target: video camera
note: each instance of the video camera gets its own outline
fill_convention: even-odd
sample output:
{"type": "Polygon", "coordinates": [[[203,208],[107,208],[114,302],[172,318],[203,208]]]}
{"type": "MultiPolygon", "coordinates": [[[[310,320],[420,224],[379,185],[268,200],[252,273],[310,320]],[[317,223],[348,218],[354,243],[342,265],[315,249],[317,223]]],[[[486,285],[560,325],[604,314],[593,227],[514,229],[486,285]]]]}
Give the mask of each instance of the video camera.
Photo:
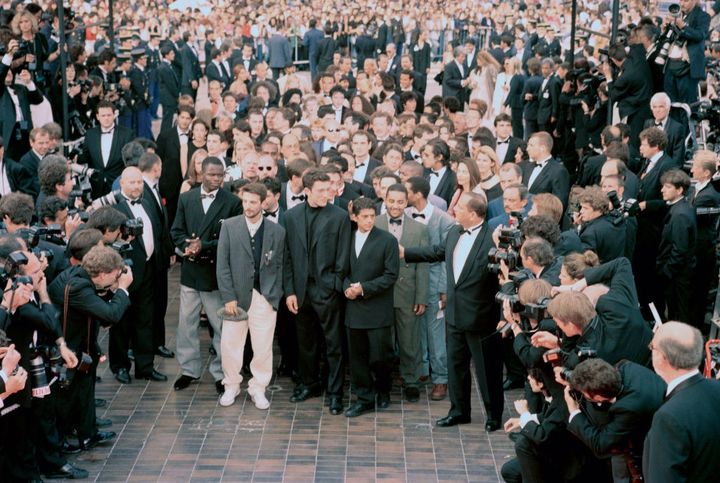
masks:
{"type": "MultiPolygon", "coordinates": [[[[117,240],[109,246],[118,253],[123,259],[123,263],[127,266],[131,268],[133,267],[133,263],[129,256],[133,249],[131,243],[123,240],[117,240]]],[[[123,273],[126,271],[123,269],[123,273]]]]}
{"type": "Polygon", "coordinates": [[[675,21],[680,15],[680,4],[672,4],[668,6],[668,10],[671,20],[666,26],[665,29],[656,42],[652,49],[658,53],[655,59],[655,64],[663,66],[667,63],[669,55],[673,45],[678,39],[681,33],[680,29],[675,25],[675,21]]]}

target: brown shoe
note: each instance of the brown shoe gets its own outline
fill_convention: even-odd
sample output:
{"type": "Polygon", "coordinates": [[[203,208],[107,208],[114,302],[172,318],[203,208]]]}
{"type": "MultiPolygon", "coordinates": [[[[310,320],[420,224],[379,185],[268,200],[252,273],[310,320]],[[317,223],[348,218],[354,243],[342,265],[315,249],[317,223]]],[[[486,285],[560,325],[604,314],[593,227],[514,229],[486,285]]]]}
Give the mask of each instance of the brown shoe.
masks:
{"type": "Polygon", "coordinates": [[[432,401],[440,401],[445,399],[447,395],[447,384],[435,384],[432,389],[430,397],[432,401]]]}
{"type": "Polygon", "coordinates": [[[429,375],[423,375],[419,377],[419,382],[423,383],[427,383],[429,381],[430,377],[429,375]]]}

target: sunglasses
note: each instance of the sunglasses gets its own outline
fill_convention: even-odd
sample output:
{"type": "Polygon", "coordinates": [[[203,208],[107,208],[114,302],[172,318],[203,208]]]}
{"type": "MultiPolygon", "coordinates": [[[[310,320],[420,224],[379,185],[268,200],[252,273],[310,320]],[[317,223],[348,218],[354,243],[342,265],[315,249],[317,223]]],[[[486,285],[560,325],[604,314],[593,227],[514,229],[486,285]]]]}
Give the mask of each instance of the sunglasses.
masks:
{"type": "Polygon", "coordinates": [[[266,171],[264,170],[270,171],[274,168],[267,166],[258,166],[257,169],[261,171],[266,171]]]}

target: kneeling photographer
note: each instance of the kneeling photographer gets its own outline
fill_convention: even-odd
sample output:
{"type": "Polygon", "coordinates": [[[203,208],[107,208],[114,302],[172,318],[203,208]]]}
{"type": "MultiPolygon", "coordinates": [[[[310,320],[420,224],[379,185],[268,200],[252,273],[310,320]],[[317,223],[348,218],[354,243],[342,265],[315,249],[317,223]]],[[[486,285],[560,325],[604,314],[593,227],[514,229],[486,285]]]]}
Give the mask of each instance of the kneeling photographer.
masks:
{"type": "Polygon", "coordinates": [[[133,280],[132,270],[124,264],[122,257],[113,248],[98,246],[91,249],[83,258],[82,263],[71,267],[59,275],[49,289],[51,298],[58,307],[63,307],[62,325],[68,347],[78,356],[79,364],[68,387],[60,392],[58,400],[59,428],[62,436],[67,437],[75,428],[79,441],[79,449],[89,449],[114,437],[114,432],[99,432],[96,425],[94,401],[94,372],[99,356],[97,341],[97,322],[104,327],[112,326],[120,321],[130,305],[128,289],[133,280]]]}
{"type": "Polygon", "coordinates": [[[584,249],[594,251],[598,256],[601,262],[607,262],[625,255],[626,247],[626,229],[624,217],[610,215],[610,199],[599,187],[593,186],[582,190],[578,197],[580,208],[575,221],[579,232],[580,239],[584,249]]]}
{"type": "Polygon", "coordinates": [[[580,363],[568,374],[564,397],[569,413],[568,430],[584,443],[600,459],[610,459],[614,481],[643,481],[642,472],[643,445],[655,412],[663,402],[666,386],[663,380],[648,368],[629,361],[622,361],[615,366],[593,357],[580,363]]]}
{"type": "Polygon", "coordinates": [[[56,409],[56,397],[60,387],[67,382],[66,377],[67,370],[75,367],[78,361],[74,353],[66,345],[60,325],[57,311],[50,301],[44,273],[45,264],[32,252],[26,250],[22,239],[9,235],[0,238],[0,258],[5,259],[1,285],[9,284],[12,288],[21,285],[32,287],[27,303],[16,307],[11,316],[11,322],[7,328],[7,334],[15,343],[21,356],[21,365],[29,374],[29,380],[18,402],[20,406],[14,419],[13,434],[24,435],[16,440],[13,448],[9,450],[22,475],[30,476],[40,472],[49,478],[82,478],[87,476],[87,472],[68,463],[61,451],[61,443],[57,432],[56,409]]]}

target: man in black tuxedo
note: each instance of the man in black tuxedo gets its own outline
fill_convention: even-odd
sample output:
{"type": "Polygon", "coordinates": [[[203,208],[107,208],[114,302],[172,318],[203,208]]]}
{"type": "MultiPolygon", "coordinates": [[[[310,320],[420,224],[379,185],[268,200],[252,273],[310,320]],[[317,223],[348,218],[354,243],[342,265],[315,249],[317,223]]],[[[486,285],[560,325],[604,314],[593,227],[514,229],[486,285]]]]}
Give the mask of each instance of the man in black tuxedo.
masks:
{"type": "Polygon", "coordinates": [[[159,97],[163,112],[161,127],[161,132],[165,131],[172,127],[174,116],[177,110],[178,103],[178,99],[180,95],[180,85],[181,72],[174,64],[176,53],[172,46],[167,44],[160,49],[162,60],[159,65],[156,73],[158,81],[159,97]]]}
{"type": "Polygon", "coordinates": [[[650,105],[653,118],[646,121],[643,128],[656,127],[663,130],[667,137],[667,144],[665,153],[673,159],[673,167],[679,169],[683,168],[685,160],[685,144],[686,128],[669,116],[671,105],[670,97],[664,91],[653,95],[650,101],[650,105]]]}
{"type": "Polygon", "coordinates": [[[450,150],[447,144],[440,139],[435,139],[427,143],[422,150],[422,160],[425,171],[425,176],[430,184],[430,193],[444,199],[449,207],[457,186],[457,181],[455,173],[449,167],[450,150]]]}
{"type": "Polygon", "coordinates": [[[200,309],[204,308],[214,332],[212,343],[216,353],[210,364],[209,370],[214,379],[218,395],[223,393],[220,340],[222,322],[217,313],[223,306],[216,278],[215,265],[219,235],[223,220],[241,214],[241,201],[228,190],[222,188],[225,170],[222,160],[210,156],[203,161],[201,187],[187,192],[180,196],[177,214],[171,229],[171,236],[175,245],[183,254],[180,288],[179,324],[177,334],[177,358],[183,374],[174,382],[174,390],[182,390],[201,377],[203,365],[198,335],[200,309]]]}
{"type": "Polygon", "coordinates": [[[355,159],[355,166],[353,172],[353,180],[367,185],[372,186],[372,180],[371,175],[375,168],[383,164],[376,159],[372,158],[370,153],[372,146],[371,138],[367,131],[358,131],[351,137],[351,146],[353,155],[355,159]]]}
{"type": "Polygon", "coordinates": [[[157,153],[162,161],[162,168],[159,183],[160,194],[165,201],[170,225],[173,223],[177,208],[180,188],[185,177],[190,159],[189,148],[190,126],[195,115],[194,108],[187,106],[180,106],[178,110],[177,125],[161,132],[157,140],[157,153]]]}
{"type": "Polygon", "coordinates": [[[703,359],[704,340],[699,331],[686,324],[671,321],[662,325],[655,334],[651,344],[652,350],[652,364],[655,371],[667,384],[665,401],[655,414],[644,445],[643,472],[646,482],[674,482],[678,481],[705,482],[714,481],[717,477],[717,463],[720,459],[720,446],[717,442],[717,436],[720,432],[720,420],[714,416],[720,406],[720,382],[706,379],[697,371],[703,359]]]}
{"type": "Polygon", "coordinates": [[[340,297],[349,268],[351,230],[347,213],[338,207],[328,204],[331,193],[331,181],[327,174],[313,167],[303,175],[304,192],[307,198],[305,203],[300,204],[286,212],[285,225],[287,232],[295,235],[287,238],[288,260],[285,266],[284,284],[288,309],[295,315],[299,348],[299,360],[298,369],[300,380],[291,398],[291,402],[298,402],[321,395],[322,384],[319,378],[319,363],[321,352],[321,346],[318,335],[320,329],[325,339],[328,378],[327,390],[330,400],[330,411],[335,416],[342,412],[343,373],[342,354],[342,303],[340,297]]]}
{"type": "Polygon", "coordinates": [[[167,382],[167,377],[154,369],[153,364],[154,353],[153,340],[154,292],[155,274],[161,270],[158,261],[167,257],[163,252],[166,247],[162,236],[163,220],[157,216],[157,211],[152,205],[156,201],[144,197],[144,184],[142,172],[137,167],[128,167],[123,172],[120,182],[123,199],[114,207],[130,220],[142,220],[142,234],[134,237],[130,243],[132,247],[129,256],[134,268],[133,283],[129,289],[131,305],[120,324],[115,324],[110,330],[109,357],[118,381],[124,384],[130,383],[129,369],[130,365],[127,355],[130,343],[132,344],[136,378],[167,382]]]}
{"type": "Polygon", "coordinates": [[[459,101],[462,107],[467,100],[466,87],[469,82],[468,76],[469,72],[465,66],[466,53],[464,47],[459,46],[454,48],[453,54],[455,58],[444,66],[442,84],[442,94],[443,98],[454,97],[459,101]]]}
{"type": "MultiPolygon", "coordinates": [[[[619,128],[615,126],[606,126],[601,133],[600,139],[603,152],[600,155],[593,151],[581,159],[577,171],[576,184],[584,187],[600,183],[600,172],[604,162],[609,158],[627,158],[629,154],[627,147],[623,145],[622,134],[619,128]]],[[[623,160],[627,165],[627,160],[623,160]]]]}
{"type": "Polygon", "coordinates": [[[96,118],[99,125],[87,130],[83,150],[79,157],[78,163],[87,165],[96,171],[91,179],[93,198],[97,198],[110,192],[114,181],[122,172],[124,165],[121,152],[123,147],[133,139],[132,130],[115,124],[115,109],[112,103],[108,101],[98,102],[96,118]]]}
{"type": "Polygon", "coordinates": [[[20,159],[29,149],[28,135],[33,126],[30,105],[40,104],[43,100],[42,94],[36,87],[28,70],[24,69],[19,72],[14,72],[10,67],[13,59],[13,55],[18,49],[18,41],[14,39],[8,42],[7,51],[0,63],[0,78],[4,80],[4,84],[0,90],[0,134],[4,141],[7,154],[11,159],[20,159]],[[21,117],[16,117],[19,110],[21,117]]]}
{"type": "Polygon", "coordinates": [[[180,90],[182,94],[191,95],[194,101],[199,86],[199,82],[203,75],[200,65],[195,36],[192,32],[187,31],[183,33],[183,40],[185,44],[180,50],[180,54],[182,67],[182,76],[180,84],[180,90]]]}
{"type": "MultiPolygon", "coordinates": [[[[669,207],[664,218],[664,223],[659,244],[656,264],[657,276],[656,280],[664,291],[664,301],[667,306],[668,320],[690,321],[690,308],[691,282],[693,271],[695,267],[695,248],[697,233],[695,210],[685,197],[690,187],[690,178],[682,171],[673,169],[664,173],[661,179],[663,200],[669,207]]],[[[659,313],[663,313],[662,309],[658,307],[659,313]]]]}
{"type": "Polygon", "coordinates": [[[580,205],[579,216],[578,234],[585,250],[590,250],[598,254],[601,264],[610,261],[625,255],[627,245],[625,220],[609,214],[610,208],[610,200],[600,187],[593,186],[584,189],[577,198],[580,205]]]}
{"type": "Polygon", "coordinates": [[[325,36],[317,42],[317,48],[315,52],[314,62],[317,67],[317,71],[322,74],[333,62],[333,58],[334,54],[337,49],[337,44],[333,36],[334,30],[331,23],[329,22],[325,25],[324,30],[325,36]]]}
{"type": "Polygon", "coordinates": [[[143,201],[149,201],[150,210],[154,212],[154,219],[160,221],[152,228],[158,231],[159,242],[156,246],[156,269],[153,287],[153,347],[155,354],[165,358],[174,358],[174,353],[166,347],[165,328],[165,318],[168,300],[168,271],[171,261],[175,257],[169,231],[170,227],[168,213],[159,190],[159,181],[162,171],[162,160],[156,153],[144,153],[138,161],[138,168],[142,172],[143,182],[143,201]]]}
{"type": "Polygon", "coordinates": [[[516,155],[518,147],[523,143],[522,139],[513,136],[513,121],[508,114],[502,113],[495,117],[494,123],[497,137],[495,152],[496,151],[497,158],[502,164],[515,162],[516,155]]]}
{"type": "Polygon", "coordinates": [[[2,137],[0,137],[0,196],[4,196],[11,192],[21,192],[27,194],[36,198],[40,190],[36,186],[36,178],[37,174],[33,175],[24,167],[10,158],[4,156],[5,152],[2,137]]]}
{"type": "Polygon", "coordinates": [[[343,283],[344,294],[348,301],[346,306],[345,323],[347,331],[352,386],[357,395],[357,400],[345,412],[346,417],[355,417],[375,409],[386,409],[390,402],[390,391],[392,383],[390,358],[392,353],[392,328],[394,320],[393,297],[393,288],[399,272],[398,243],[391,234],[374,226],[376,217],[374,202],[366,197],[353,201],[352,216],[358,227],[351,239],[350,269],[343,283]]]}
{"type": "Polygon", "coordinates": [[[222,84],[223,89],[227,89],[232,81],[230,74],[226,69],[223,63],[224,55],[219,48],[212,47],[210,61],[206,63],[206,67],[205,74],[209,84],[212,80],[216,80],[222,84]]]}
{"type": "Polygon", "coordinates": [[[570,187],[569,182],[569,174],[564,165],[553,158],[551,154],[553,146],[553,139],[549,133],[541,131],[533,134],[528,141],[527,150],[530,161],[523,166],[523,183],[528,189],[531,194],[548,193],[555,195],[562,201],[563,207],[567,208],[570,187]]]}
{"type": "Polygon", "coordinates": [[[538,130],[550,133],[554,132],[558,116],[561,81],[554,75],[554,62],[549,58],[545,58],[541,64],[541,70],[543,78],[538,94],[539,98],[538,111],[537,116],[538,130]]]}
{"type": "Polygon", "coordinates": [[[34,182],[33,187],[39,193],[40,187],[37,181],[38,171],[40,161],[44,158],[48,151],[49,145],[49,133],[43,127],[38,128],[33,128],[30,132],[29,136],[30,150],[26,153],[18,160],[21,165],[26,168],[28,172],[32,174],[34,182]]]}
{"type": "Polygon", "coordinates": [[[649,101],[652,94],[652,74],[645,57],[641,52],[642,46],[638,45],[632,46],[628,54],[624,45],[617,43],[610,46],[609,50],[609,58],[618,70],[619,74],[615,75],[609,63],[603,63],[603,72],[606,78],[611,102],[618,104],[619,114],[631,128],[630,142],[638,146],[637,136],[643,128],[644,123],[650,116],[649,101]]]}
{"type": "Polygon", "coordinates": [[[529,139],[531,135],[538,131],[538,110],[540,98],[540,89],[544,79],[540,76],[541,68],[540,60],[532,58],[527,61],[528,78],[524,84],[523,88],[522,97],[525,103],[523,111],[523,117],[525,121],[524,132],[525,139],[529,139]]]}
{"type": "Polygon", "coordinates": [[[499,308],[494,299],[497,288],[497,279],[487,268],[487,254],[493,246],[491,233],[485,220],[487,206],[484,196],[470,192],[462,194],[455,208],[456,221],[460,223],[449,230],[445,245],[422,248],[400,248],[400,256],[408,262],[446,262],[447,272],[447,301],[446,306],[449,388],[451,407],[447,416],[437,421],[437,426],[444,427],[471,423],[471,387],[470,358],[474,363],[479,387],[488,417],[484,428],[489,432],[500,429],[504,404],[502,364],[500,335],[494,330],[499,316],[499,308]]]}

